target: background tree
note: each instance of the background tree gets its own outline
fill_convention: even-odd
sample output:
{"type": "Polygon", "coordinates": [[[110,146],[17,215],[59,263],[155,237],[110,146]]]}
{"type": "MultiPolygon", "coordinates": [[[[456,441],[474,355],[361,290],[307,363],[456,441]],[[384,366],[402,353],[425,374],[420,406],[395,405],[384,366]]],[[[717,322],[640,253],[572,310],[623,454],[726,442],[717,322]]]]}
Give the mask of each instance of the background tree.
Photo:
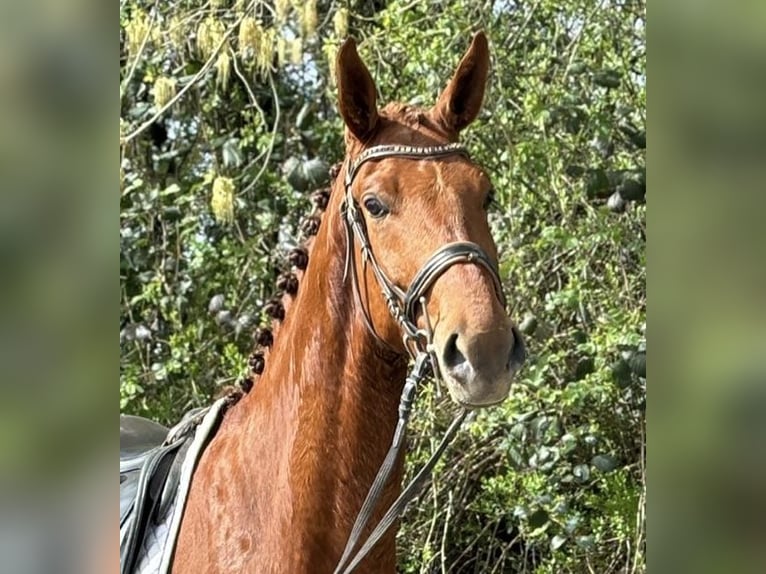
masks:
{"type": "MultiPolygon", "coordinates": [[[[347,33],[356,36],[385,101],[402,100],[431,105],[475,29],[483,28],[490,37],[493,63],[483,116],[462,138],[495,182],[496,203],[490,218],[501,253],[501,272],[532,355],[508,402],[477,415],[458,441],[427,493],[410,509],[400,532],[400,569],[405,572],[644,572],[645,246],[645,2],[629,0],[374,2],[180,0],[160,3],[139,0],[121,2],[120,150],[121,215],[120,410],[172,422],[187,408],[208,403],[215,393],[244,374],[252,336],[287,250],[297,244],[310,190],[327,183],[327,167],[342,158],[341,123],[336,112],[331,68],[336,48],[347,33]]],[[[448,402],[432,387],[422,393],[410,441],[410,469],[425,459],[449,416],[448,402]]]]}

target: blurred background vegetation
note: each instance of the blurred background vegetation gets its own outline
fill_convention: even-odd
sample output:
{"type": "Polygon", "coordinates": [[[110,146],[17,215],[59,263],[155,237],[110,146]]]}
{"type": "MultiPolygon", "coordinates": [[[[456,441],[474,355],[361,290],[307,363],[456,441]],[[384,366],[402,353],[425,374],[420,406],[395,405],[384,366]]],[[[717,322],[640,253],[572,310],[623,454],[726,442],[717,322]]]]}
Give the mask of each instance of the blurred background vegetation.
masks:
{"type": "MultiPolygon", "coordinates": [[[[355,36],[386,103],[395,99],[430,106],[447,80],[475,30],[486,30],[494,59],[483,113],[462,137],[497,188],[497,204],[490,214],[514,317],[527,337],[530,359],[506,404],[476,416],[459,438],[430,487],[404,518],[399,535],[400,572],[645,572],[645,416],[646,384],[645,191],[646,103],[645,4],[644,0],[416,1],[181,0],[161,2],[123,0],[120,4],[120,410],[171,423],[190,407],[207,404],[216,393],[244,375],[254,327],[267,321],[261,308],[271,295],[286,252],[298,242],[311,190],[326,183],[328,167],[343,158],[342,125],[336,111],[332,67],[335,51],[346,34],[355,36]]],[[[425,460],[451,415],[447,400],[426,389],[413,416],[408,470],[425,460]]]]}

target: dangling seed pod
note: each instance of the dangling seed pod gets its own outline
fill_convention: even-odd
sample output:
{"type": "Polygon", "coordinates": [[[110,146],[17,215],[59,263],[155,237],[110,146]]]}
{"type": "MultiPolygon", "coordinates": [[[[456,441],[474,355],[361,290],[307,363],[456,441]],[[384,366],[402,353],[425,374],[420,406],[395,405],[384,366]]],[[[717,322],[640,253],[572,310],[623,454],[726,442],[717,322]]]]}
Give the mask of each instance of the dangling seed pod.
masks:
{"type": "Polygon", "coordinates": [[[320,224],[320,218],[313,216],[309,216],[305,218],[301,224],[301,230],[308,236],[315,236],[318,232],[320,224]]]}
{"type": "Polygon", "coordinates": [[[262,374],[265,366],[265,358],[263,353],[255,351],[251,354],[248,359],[248,364],[252,372],[259,375],[262,374]]]}
{"type": "Polygon", "coordinates": [[[252,388],[253,384],[252,378],[246,377],[239,380],[238,384],[244,392],[244,393],[248,393],[252,388]]]}
{"type": "Polygon", "coordinates": [[[330,177],[334,180],[337,177],[341,170],[342,164],[342,162],[339,162],[330,167],[329,172],[330,177]]]}
{"type": "Polygon", "coordinates": [[[301,270],[305,270],[308,264],[308,251],[303,245],[294,249],[289,253],[288,258],[290,264],[301,270]]]}
{"type": "Polygon", "coordinates": [[[281,301],[277,298],[272,298],[264,307],[264,312],[275,320],[280,321],[284,319],[285,314],[285,310],[283,305],[281,301]]]}
{"type": "Polygon", "coordinates": [[[280,290],[285,292],[291,295],[295,295],[297,293],[299,284],[298,279],[295,274],[288,272],[283,274],[278,277],[276,283],[276,287],[280,290]]]}
{"type": "Polygon", "coordinates": [[[314,205],[319,209],[323,210],[327,207],[329,200],[330,195],[330,191],[329,187],[324,189],[318,190],[311,194],[311,200],[314,205]]]}
{"type": "Polygon", "coordinates": [[[271,347],[273,343],[273,334],[270,328],[263,327],[258,327],[255,331],[253,337],[254,341],[259,345],[265,347],[271,347]]]}

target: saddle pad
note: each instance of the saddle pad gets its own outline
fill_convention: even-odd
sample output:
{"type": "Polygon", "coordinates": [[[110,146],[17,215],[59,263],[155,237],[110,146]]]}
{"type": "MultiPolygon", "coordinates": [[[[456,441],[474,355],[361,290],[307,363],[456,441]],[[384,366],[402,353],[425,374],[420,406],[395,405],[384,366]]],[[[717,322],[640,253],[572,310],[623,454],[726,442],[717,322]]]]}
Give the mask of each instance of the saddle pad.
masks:
{"type": "Polygon", "coordinates": [[[167,482],[163,486],[163,492],[171,493],[161,500],[153,502],[156,511],[140,513],[145,516],[134,516],[141,506],[139,498],[146,495],[139,488],[135,495],[136,500],[126,517],[120,523],[121,559],[120,574],[165,574],[169,572],[192,476],[199,458],[215,432],[225,409],[232,401],[225,396],[209,407],[201,421],[195,417],[198,422],[195,427],[189,427],[186,420],[172,429],[161,448],[181,442],[186,442],[178,448],[179,456],[183,457],[179,472],[168,472],[167,482]],[[131,548],[123,554],[123,545],[129,543],[131,548]],[[183,440],[190,437],[193,429],[193,440],[183,440]],[[147,524],[137,524],[141,519],[147,524]],[[179,484],[168,484],[177,480],[179,484]]]}

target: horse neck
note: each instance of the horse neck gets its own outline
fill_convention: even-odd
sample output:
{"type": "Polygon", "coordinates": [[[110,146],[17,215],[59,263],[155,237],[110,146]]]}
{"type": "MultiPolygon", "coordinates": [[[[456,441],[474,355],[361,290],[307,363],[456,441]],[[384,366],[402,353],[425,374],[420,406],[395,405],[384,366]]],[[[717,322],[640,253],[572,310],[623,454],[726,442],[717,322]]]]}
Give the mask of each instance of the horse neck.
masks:
{"type": "MultiPolygon", "coordinates": [[[[276,337],[263,375],[235,409],[245,428],[238,430],[241,456],[248,458],[249,483],[263,488],[254,505],[272,505],[270,523],[260,526],[273,529],[276,516],[288,517],[289,534],[306,563],[316,565],[324,560],[337,560],[363,500],[390,445],[397,418],[398,401],[406,373],[406,361],[385,357],[364,322],[353,293],[350,276],[344,278],[345,234],[339,211],[340,187],[334,193],[310,254],[309,264],[300,283],[299,292],[276,337]]],[[[393,501],[401,485],[401,461],[380,506],[393,501]]],[[[389,536],[372,560],[395,561],[393,536],[389,536]]]]}

